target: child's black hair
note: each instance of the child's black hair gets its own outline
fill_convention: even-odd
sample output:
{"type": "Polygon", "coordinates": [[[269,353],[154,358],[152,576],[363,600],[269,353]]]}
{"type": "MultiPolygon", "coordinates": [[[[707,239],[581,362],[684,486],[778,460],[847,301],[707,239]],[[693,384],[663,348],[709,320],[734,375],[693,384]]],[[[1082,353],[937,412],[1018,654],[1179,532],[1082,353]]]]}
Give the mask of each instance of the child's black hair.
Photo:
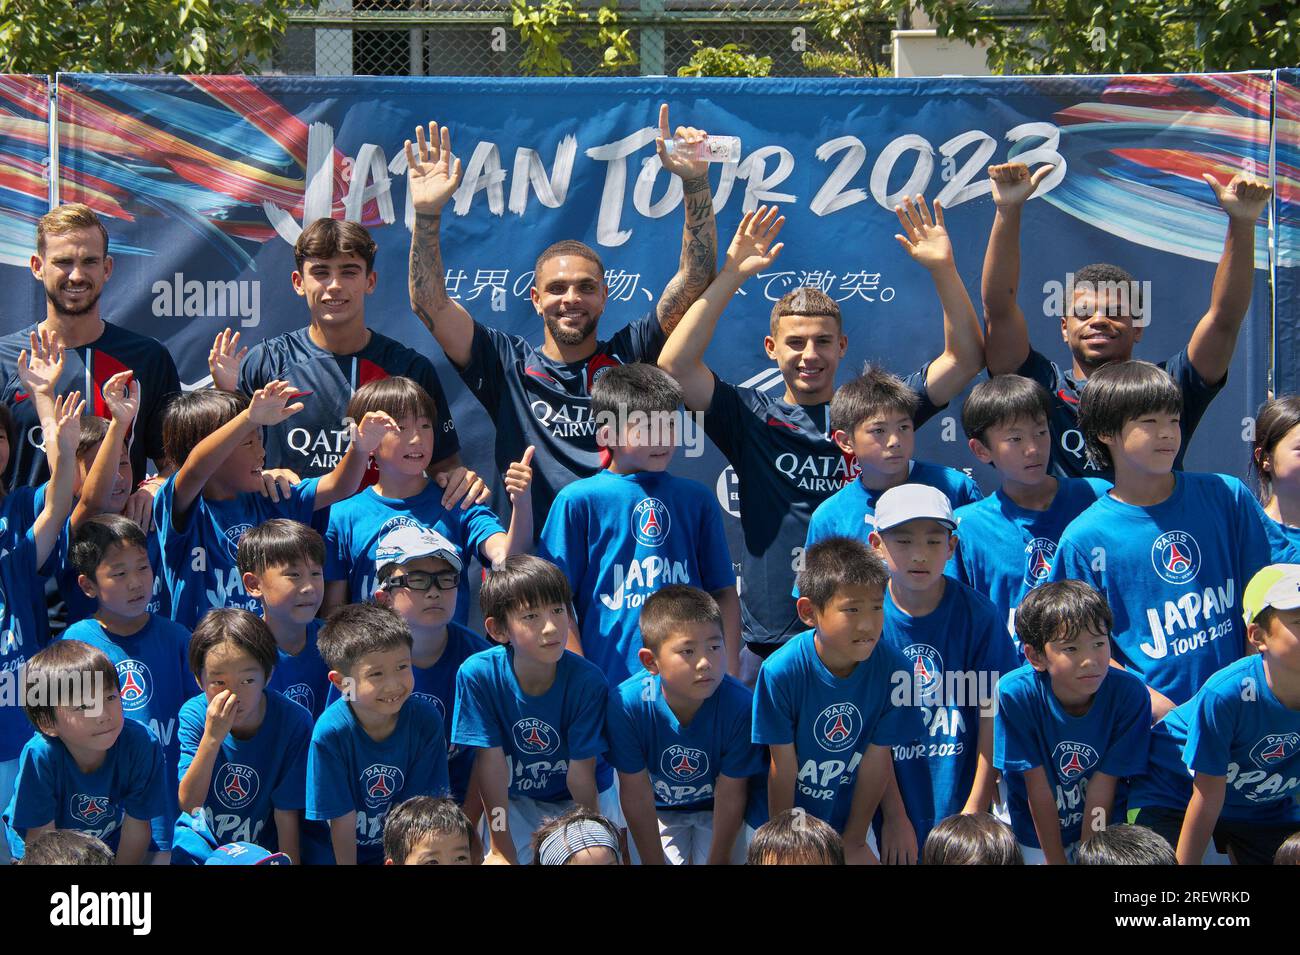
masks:
{"type": "Polygon", "coordinates": [[[976,813],[952,815],[939,822],[930,832],[923,847],[922,864],[927,866],[940,865],[1024,865],[1023,854],[1011,828],[985,811],[976,813]]]}
{"type": "Polygon", "coordinates": [[[829,537],[818,542],[804,551],[802,568],[797,574],[797,584],[800,596],[808,598],[817,609],[825,608],[838,591],[847,586],[879,587],[883,591],[889,580],[888,571],[882,559],[859,540],[845,537],[829,537]]]}
{"type": "Polygon", "coordinates": [[[1109,636],[1113,623],[1112,612],[1105,598],[1088,584],[1077,580],[1062,580],[1041,585],[1027,594],[1016,611],[1015,620],[1016,633],[1022,645],[1031,647],[1041,654],[1047,643],[1069,640],[1084,632],[1090,632],[1109,636]]]}
{"type": "Polygon", "coordinates": [[[914,419],[919,406],[919,397],[902,380],[878,365],[868,364],[858,377],[840,386],[834,393],[830,406],[830,425],[832,432],[841,431],[852,437],[856,427],[864,421],[890,412],[914,419]]]}
{"type": "MultiPolygon", "coordinates": [[[[591,388],[591,409],[593,418],[598,425],[607,421],[626,421],[635,413],[645,416],[656,414],[672,414],[678,410],[683,399],[683,389],[673,378],[653,364],[637,362],[615,366],[603,371],[591,388]]],[[[612,438],[617,444],[618,436],[616,431],[612,438]]]]}
{"type": "Polygon", "coordinates": [[[841,837],[831,826],[822,820],[800,809],[784,811],[773,817],[756,831],[748,849],[747,865],[845,865],[845,859],[841,837]]]}
{"type": "Polygon", "coordinates": [[[319,532],[307,525],[290,519],[278,518],[261,523],[245,532],[238,543],[237,564],[240,573],[263,574],[269,568],[286,567],[298,562],[304,562],[323,567],[325,560],[324,542],[319,532]]]}
{"type": "Polygon", "coordinates": [[[514,555],[507,558],[498,569],[486,572],[480,592],[480,604],[484,618],[493,618],[503,628],[509,614],[524,609],[571,603],[572,592],[567,579],[559,568],[544,559],[530,555],[514,555]]]}
{"type": "Polygon", "coordinates": [[[1284,437],[1300,424],[1300,395],[1283,395],[1270,400],[1261,405],[1255,418],[1255,434],[1252,451],[1251,468],[1256,472],[1261,503],[1267,506],[1273,495],[1272,486],[1273,458],[1278,445],[1284,437]]]}
{"type": "Polygon", "coordinates": [[[69,829],[54,829],[45,831],[26,843],[24,856],[17,864],[26,866],[37,865],[115,865],[114,852],[101,840],[85,832],[69,829]]]}
{"type": "Polygon", "coordinates": [[[69,554],[69,563],[82,575],[93,580],[96,570],[105,559],[109,551],[116,546],[137,546],[147,551],[146,537],[139,525],[129,518],[118,514],[98,514],[84,521],[74,534],[69,554]]]}
{"type": "Polygon", "coordinates": [[[1041,384],[1023,376],[1007,374],[993,377],[975,386],[963,404],[961,417],[963,430],[967,437],[987,446],[986,434],[989,429],[998,426],[1008,426],[1019,420],[1048,423],[1051,411],[1050,397],[1041,384]]]}
{"type": "Polygon", "coordinates": [[[391,860],[396,864],[405,864],[420,842],[431,836],[444,835],[462,836],[468,846],[472,847],[472,823],[453,799],[427,796],[416,796],[405,801],[390,811],[384,821],[383,834],[383,848],[385,860],[391,860]]]}
{"type": "Polygon", "coordinates": [[[163,417],[163,433],[164,453],[167,459],[179,465],[183,464],[200,442],[239,415],[250,403],[249,397],[241,393],[214,389],[200,389],[176,395],[169,403],[163,417]]]}
{"type": "Polygon", "coordinates": [[[413,638],[405,622],[393,611],[373,603],[345,604],[334,610],[319,631],[317,644],[321,657],[329,668],[346,676],[351,674],[359,659],[370,653],[390,651],[404,647],[410,649],[413,645],[413,638]]]}
{"type": "Polygon", "coordinates": [[[720,635],[722,631],[722,616],[716,600],[708,593],[698,588],[682,584],[668,584],[646,598],[639,615],[639,625],[643,646],[656,655],[664,641],[686,625],[703,624],[716,626],[720,635]]]}
{"type": "Polygon", "coordinates": [[[1089,840],[1080,843],[1076,851],[1076,864],[1085,866],[1112,865],[1178,865],[1174,850],[1164,838],[1149,828],[1141,825],[1114,824],[1094,834],[1089,840]]]}
{"type": "Polygon", "coordinates": [[[49,734],[56,726],[55,713],[59,705],[79,705],[89,702],[86,698],[88,691],[119,694],[119,678],[115,667],[103,651],[85,642],[73,639],[61,639],[55,641],[28,660],[23,671],[24,681],[23,709],[30,722],[40,733],[49,734]],[[96,687],[87,686],[87,676],[96,687]]]}
{"type": "Polygon", "coordinates": [[[210,610],[202,617],[193,632],[189,646],[188,658],[191,671],[197,680],[202,681],[202,673],[209,653],[217,646],[228,643],[254,659],[263,670],[268,681],[278,661],[278,650],[273,635],[262,619],[243,609],[224,607],[210,610]]]}
{"type": "Polygon", "coordinates": [[[1078,407],[1078,426],[1084,438],[1089,458],[1098,467],[1109,469],[1114,466],[1109,449],[1100,441],[1103,435],[1117,440],[1125,424],[1150,414],[1181,415],[1183,407],[1183,393],[1167,372],[1155,365],[1145,361],[1121,361],[1104,365],[1090,376],[1083,390],[1078,407]]]}

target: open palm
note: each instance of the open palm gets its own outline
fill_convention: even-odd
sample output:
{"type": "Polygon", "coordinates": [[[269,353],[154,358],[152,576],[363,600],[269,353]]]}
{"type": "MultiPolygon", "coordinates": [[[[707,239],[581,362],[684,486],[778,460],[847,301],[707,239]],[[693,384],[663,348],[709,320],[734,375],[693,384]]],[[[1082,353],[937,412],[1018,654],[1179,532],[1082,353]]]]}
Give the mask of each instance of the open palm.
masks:
{"type": "Polygon", "coordinates": [[[415,145],[408,139],[405,144],[408,167],[408,185],[416,213],[439,213],[454,194],[460,183],[462,169],[460,160],[452,155],[449,130],[446,126],[439,128],[436,123],[430,121],[427,140],[423,127],[417,127],[415,145]]]}
{"type": "Polygon", "coordinates": [[[785,222],[785,218],[779,215],[779,208],[761,206],[756,210],[744,214],[728,249],[724,268],[748,278],[774,263],[784,244],[775,242],[785,222]]]}

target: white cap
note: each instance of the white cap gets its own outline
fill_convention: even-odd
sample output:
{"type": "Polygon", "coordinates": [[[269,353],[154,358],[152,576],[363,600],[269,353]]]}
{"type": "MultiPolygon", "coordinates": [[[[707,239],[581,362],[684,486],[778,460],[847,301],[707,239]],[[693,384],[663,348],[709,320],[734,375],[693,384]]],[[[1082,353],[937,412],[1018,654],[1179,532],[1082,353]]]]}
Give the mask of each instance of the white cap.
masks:
{"type": "Polygon", "coordinates": [[[876,532],[883,532],[913,520],[929,519],[945,524],[952,530],[957,527],[949,500],[940,490],[929,486],[918,484],[904,484],[887,490],[877,501],[874,516],[876,532]]]}
{"type": "Polygon", "coordinates": [[[433,557],[445,560],[459,573],[462,568],[462,561],[456,548],[447,538],[433,530],[417,525],[405,524],[391,530],[380,538],[376,551],[376,574],[389,565],[401,565],[425,557],[433,557]]]}

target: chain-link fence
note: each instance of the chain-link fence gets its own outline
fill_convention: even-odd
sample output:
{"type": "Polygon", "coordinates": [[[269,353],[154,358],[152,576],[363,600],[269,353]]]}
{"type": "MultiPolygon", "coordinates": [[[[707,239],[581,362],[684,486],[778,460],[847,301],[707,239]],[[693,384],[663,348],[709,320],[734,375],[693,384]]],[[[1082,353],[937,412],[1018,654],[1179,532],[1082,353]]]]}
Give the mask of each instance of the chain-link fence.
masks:
{"type": "MultiPolygon", "coordinates": [[[[511,21],[509,0],[323,0],[315,12],[295,15],[272,67],[286,74],[345,75],[454,75],[505,76],[525,74],[522,64],[527,48],[511,21]]],[[[578,8],[590,14],[590,22],[560,26],[570,34],[558,51],[572,63],[572,75],[673,75],[689,62],[698,45],[713,47],[735,44],[737,53],[770,58],[770,76],[796,76],[828,72],[807,67],[805,53],[832,48],[818,35],[809,5],[796,0],[619,0],[617,30],[627,30],[636,62],[611,71],[601,67],[605,44],[598,41],[599,28],[594,22],[599,5],[593,0],[579,0],[578,8]]],[[[887,63],[891,23],[883,19],[869,26],[862,44],[887,63]]]]}

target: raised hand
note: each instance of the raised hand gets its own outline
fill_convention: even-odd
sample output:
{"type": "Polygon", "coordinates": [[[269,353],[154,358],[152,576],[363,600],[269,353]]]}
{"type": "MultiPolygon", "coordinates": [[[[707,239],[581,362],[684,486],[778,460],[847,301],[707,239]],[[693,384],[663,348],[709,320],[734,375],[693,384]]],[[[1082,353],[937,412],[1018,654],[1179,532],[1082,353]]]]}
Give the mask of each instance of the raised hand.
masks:
{"type": "Polygon", "coordinates": [[[367,412],[359,424],[355,423],[351,425],[351,436],[358,452],[368,457],[378,448],[385,435],[390,433],[395,434],[400,431],[400,426],[389,413],[381,411],[367,412]]]}
{"type": "Polygon", "coordinates": [[[895,237],[914,260],[931,271],[944,266],[954,264],[953,250],[945,227],[943,209],[936,200],[933,219],[924,197],[918,193],[913,200],[905,198],[903,204],[896,206],[895,210],[905,234],[895,234],[895,237]]]}
{"type": "Polygon", "coordinates": [[[253,424],[261,426],[270,426],[278,424],[305,408],[303,402],[288,403],[297,394],[295,386],[285,380],[273,380],[264,387],[254,392],[248,408],[249,419],[253,424]]]}
{"type": "Polygon", "coordinates": [[[526,450],[519,461],[510,464],[503,478],[503,482],[512,504],[521,496],[528,492],[533,476],[531,464],[535,451],[535,447],[531,445],[526,450]]]}
{"type": "Polygon", "coordinates": [[[435,122],[429,122],[427,141],[423,127],[416,128],[416,145],[406,139],[405,148],[408,166],[408,186],[416,213],[438,214],[454,194],[460,182],[462,170],[460,159],[452,156],[449,129],[445,126],[439,128],[435,122]]]}
{"type": "Polygon", "coordinates": [[[1257,221],[1272,194],[1273,190],[1265,181],[1245,173],[1238,173],[1232,177],[1226,186],[1220,185],[1214,174],[1206,172],[1202,177],[1213,189],[1217,201],[1232,220],[1253,223],[1257,221]]]}
{"type": "MultiPolygon", "coordinates": [[[[679,149],[669,153],[665,147],[666,141],[674,138],[669,125],[669,109],[667,104],[662,104],[659,113],[659,134],[656,140],[656,150],[665,170],[685,180],[695,179],[707,175],[708,163],[702,160],[695,160],[685,155],[679,149]]],[[[688,144],[698,143],[708,137],[704,131],[691,127],[678,127],[675,133],[675,138],[688,144]]]]}
{"type": "Polygon", "coordinates": [[[20,383],[29,395],[39,394],[52,395],[63,370],[64,348],[55,335],[43,329],[38,335],[35,331],[30,334],[30,352],[25,349],[20,352],[17,364],[17,371],[20,383]]]}
{"type": "Polygon", "coordinates": [[[992,195],[996,206],[1021,206],[1032,196],[1044,178],[1051,173],[1055,167],[1052,163],[1041,167],[1031,175],[1026,164],[1013,162],[989,166],[987,171],[992,183],[992,195]]]}
{"type": "Polygon", "coordinates": [[[74,456],[80,440],[80,418],[86,406],[79,391],[73,391],[66,395],[57,397],[54,402],[54,416],[52,421],[43,425],[47,448],[51,438],[51,430],[59,453],[66,461],[71,461],[74,456]]]}
{"type": "Polygon", "coordinates": [[[105,404],[113,420],[120,421],[128,428],[140,410],[141,388],[139,381],[134,379],[132,371],[124,371],[114,375],[106,382],[102,392],[105,404]]]}
{"type": "Polygon", "coordinates": [[[761,206],[756,210],[745,213],[740,222],[726,254],[724,269],[748,278],[770,266],[783,248],[783,243],[774,243],[785,222],[785,216],[779,216],[778,206],[761,206]]]}
{"type": "Polygon", "coordinates": [[[213,385],[217,390],[236,391],[240,363],[249,351],[248,347],[239,348],[240,333],[227,328],[216,336],[208,356],[208,366],[213,378],[213,385]]]}

